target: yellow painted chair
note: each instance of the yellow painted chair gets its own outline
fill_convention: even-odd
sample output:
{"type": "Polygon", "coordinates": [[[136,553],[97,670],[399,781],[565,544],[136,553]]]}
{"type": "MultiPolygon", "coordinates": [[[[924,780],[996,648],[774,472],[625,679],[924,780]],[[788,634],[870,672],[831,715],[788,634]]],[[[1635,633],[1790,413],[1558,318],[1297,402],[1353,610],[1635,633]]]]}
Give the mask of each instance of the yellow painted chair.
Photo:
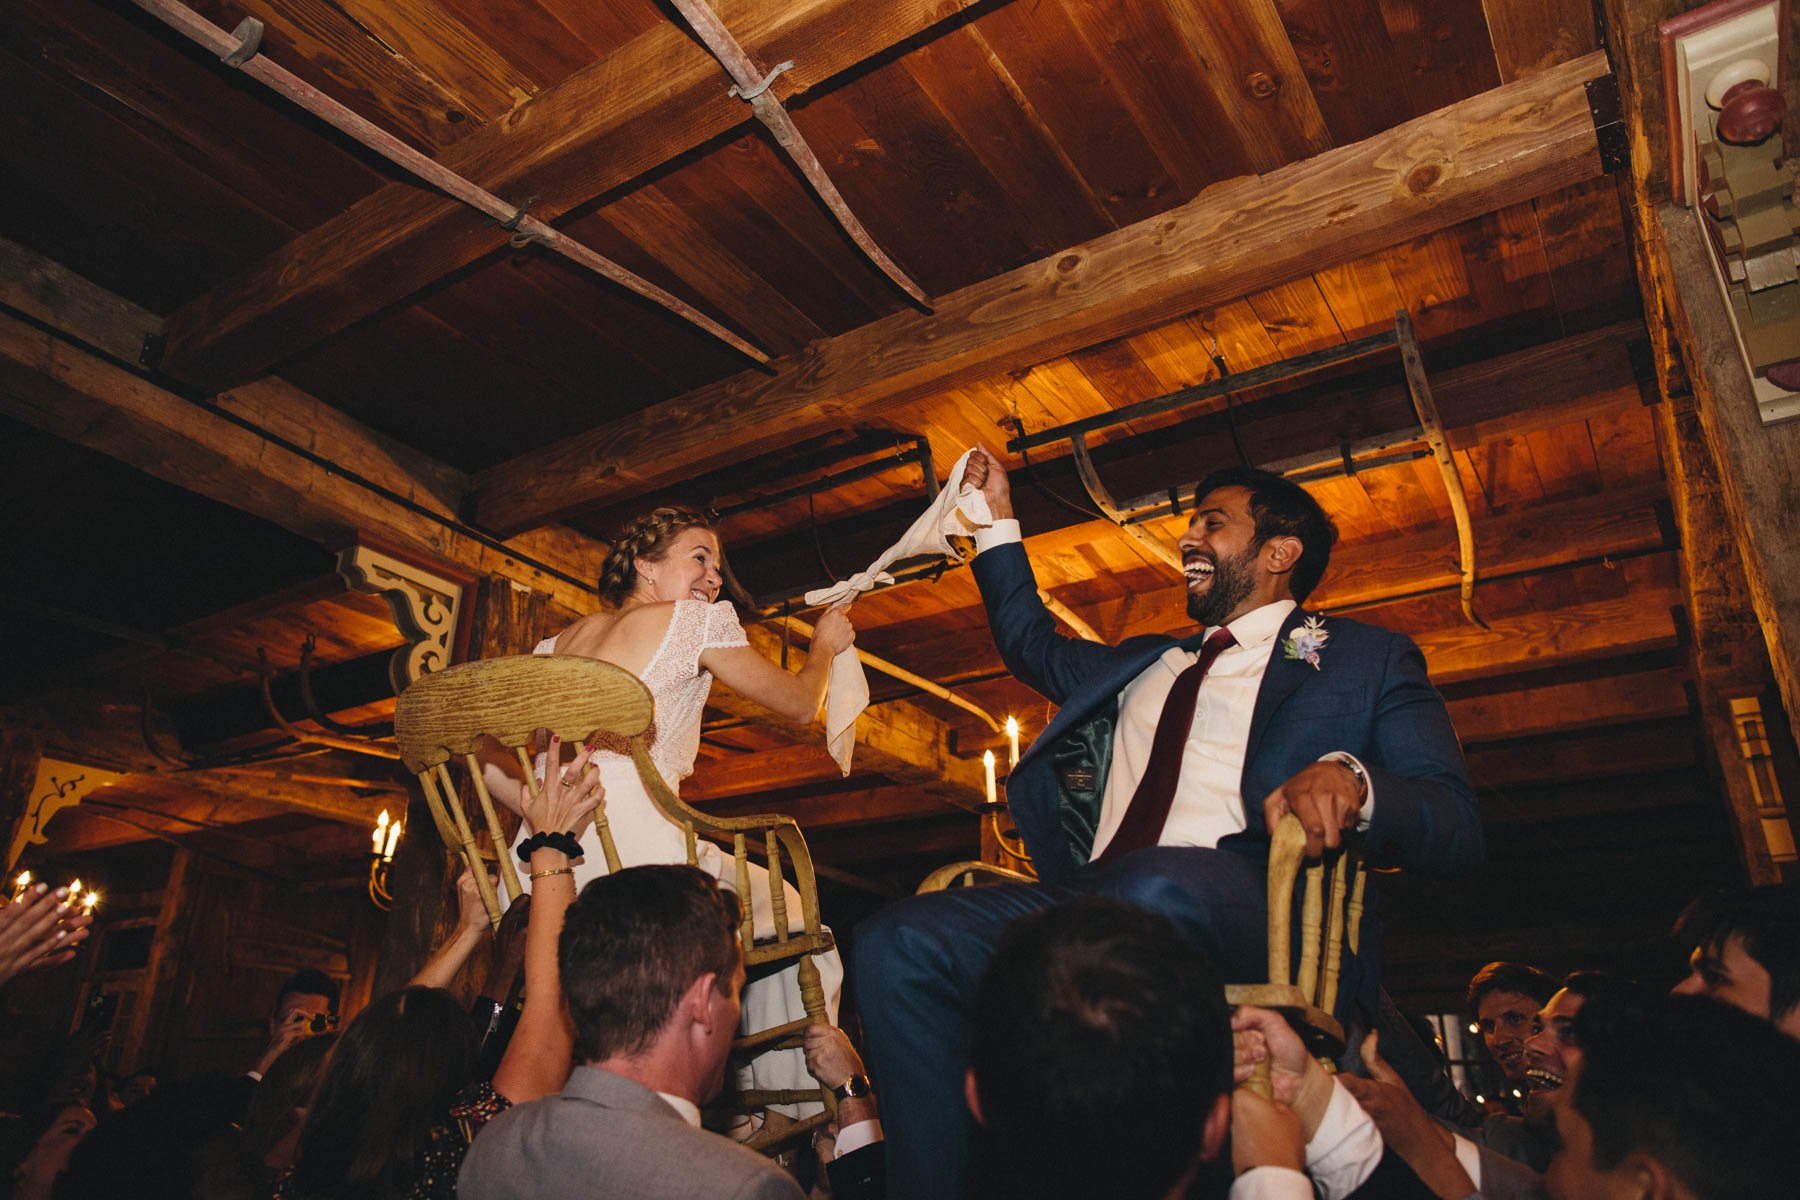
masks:
{"type": "MultiPolygon", "coordinates": [[[[484,782],[478,755],[490,737],[515,755],[529,787],[537,787],[531,754],[539,730],[548,730],[569,744],[580,744],[599,731],[625,740],[648,796],[684,831],[689,864],[697,864],[697,839],[702,835],[731,847],[743,917],[739,933],[748,971],[796,959],[805,1018],[739,1037],[733,1044],[736,1058],[801,1046],[806,1025],[828,1023],[820,977],[812,956],[833,948],[832,934],[820,924],[817,888],[810,854],[794,820],[777,814],[718,818],[689,807],[672,792],[649,755],[648,734],[654,719],[654,698],[635,675],[609,663],[575,656],[521,655],[459,665],[419,678],[401,695],[395,717],[396,738],[403,762],[417,777],[444,844],[458,849],[473,873],[492,920],[497,924],[501,909],[458,791],[457,774],[469,778],[481,818],[497,851],[503,888],[515,899],[521,892],[498,815],[484,782]],[[754,844],[765,858],[774,935],[759,940],[753,932],[749,851],[754,844]],[[791,931],[784,874],[801,900],[800,929],[791,931]]],[[[803,1136],[835,1116],[835,1096],[822,1087],[787,1091],[744,1091],[725,1095],[715,1107],[752,1113],[773,1104],[821,1102],[825,1110],[798,1122],[766,1121],[748,1144],[761,1150],[803,1136]]],[[[596,814],[596,827],[609,873],[621,866],[603,809],[596,814]]]]}

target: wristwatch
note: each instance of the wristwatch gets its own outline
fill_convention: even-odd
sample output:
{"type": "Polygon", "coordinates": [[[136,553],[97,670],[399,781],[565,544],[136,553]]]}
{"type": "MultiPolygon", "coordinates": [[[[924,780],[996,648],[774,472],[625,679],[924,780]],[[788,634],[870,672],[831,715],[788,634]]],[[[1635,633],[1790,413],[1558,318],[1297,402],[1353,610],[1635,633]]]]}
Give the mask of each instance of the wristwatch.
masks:
{"type": "Polygon", "coordinates": [[[854,1074],[832,1090],[836,1098],[841,1101],[857,1098],[863,1098],[872,1094],[872,1086],[867,1074],[854,1074]]]}
{"type": "Polygon", "coordinates": [[[1369,792],[1369,781],[1366,771],[1357,759],[1346,753],[1339,752],[1326,756],[1326,760],[1334,762],[1346,768],[1356,780],[1359,800],[1366,800],[1369,792]]]}

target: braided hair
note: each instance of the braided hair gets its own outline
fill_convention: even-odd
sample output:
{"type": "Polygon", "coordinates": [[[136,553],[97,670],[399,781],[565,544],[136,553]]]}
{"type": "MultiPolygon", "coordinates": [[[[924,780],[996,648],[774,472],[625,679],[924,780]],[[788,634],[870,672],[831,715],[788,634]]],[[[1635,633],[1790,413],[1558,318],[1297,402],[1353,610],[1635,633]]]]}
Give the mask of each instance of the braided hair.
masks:
{"type": "Polygon", "coordinates": [[[639,559],[655,562],[666,556],[671,542],[685,529],[698,528],[716,532],[710,520],[703,513],[687,508],[667,506],[656,508],[636,518],[623,527],[614,539],[600,571],[596,589],[601,603],[616,609],[631,595],[638,581],[637,563],[639,559]]]}

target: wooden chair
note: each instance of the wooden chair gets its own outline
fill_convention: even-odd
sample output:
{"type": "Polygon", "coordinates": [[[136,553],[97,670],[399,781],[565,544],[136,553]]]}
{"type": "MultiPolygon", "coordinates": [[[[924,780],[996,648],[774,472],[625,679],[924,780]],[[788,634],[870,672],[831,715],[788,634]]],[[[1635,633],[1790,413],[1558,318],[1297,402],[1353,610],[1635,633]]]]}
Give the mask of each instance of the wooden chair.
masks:
{"type": "Polygon", "coordinates": [[[1003,866],[980,861],[971,860],[948,864],[931,872],[916,889],[916,894],[940,891],[956,887],[979,886],[983,884],[1011,882],[1035,882],[1035,876],[1003,866]]]}
{"type": "Polygon", "coordinates": [[[1268,872],[1268,983],[1227,985],[1227,1002],[1269,1008],[1285,1015],[1317,1058],[1334,1061],[1344,1048],[1346,1034],[1334,1016],[1345,948],[1353,955],[1358,951],[1366,876],[1354,838],[1347,837],[1342,850],[1317,862],[1305,863],[1305,832],[1298,819],[1289,813],[1278,822],[1272,839],[1268,872]],[[1293,897],[1302,868],[1306,879],[1299,926],[1301,944],[1298,964],[1292,959],[1293,897]]]}
{"type": "MultiPolygon", "coordinates": [[[[549,730],[574,745],[601,731],[625,739],[645,790],[661,810],[684,830],[689,864],[698,863],[698,836],[705,835],[731,847],[743,917],[739,932],[747,970],[754,975],[796,959],[805,1018],[736,1038],[733,1054],[743,1060],[772,1050],[798,1048],[809,1023],[828,1023],[819,972],[811,957],[833,948],[832,934],[820,924],[816,882],[810,855],[795,821],[782,815],[714,817],[685,805],[669,788],[650,756],[647,736],[654,717],[654,699],[638,678],[613,664],[577,656],[523,655],[464,664],[421,677],[401,695],[394,720],[401,760],[417,776],[445,845],[458,847],[474,875],[492,920],[498,924],[500,909],[458,794],[451,764],[459,761],[471,779],[484,822],[498,852],[503,883],[512,898],[521,893],[497,813],[485,786],[477,754],[488,737],[514,753],[529,787],[537,787],[530,751],[539,729],[549,730]],[[749,851],[752,840],[765,857],[774,935],[760,940],[755,936],[749,851]],[[800,929],[791,931],[784,877],[788,872],[801,904],[800,929]]],[[[763,1150],[805,1135],[835,1116],[835,1096],[823,1088],[740,1092],[721,1098],[725,1110],[754,1111],[772,1104],[823,1103],[824,1111],[795,1123],[767,1123],[747,1144],[763,1150]]],[[[621,866],[602,806],[595,824],[609,874],[621,866]]]]}

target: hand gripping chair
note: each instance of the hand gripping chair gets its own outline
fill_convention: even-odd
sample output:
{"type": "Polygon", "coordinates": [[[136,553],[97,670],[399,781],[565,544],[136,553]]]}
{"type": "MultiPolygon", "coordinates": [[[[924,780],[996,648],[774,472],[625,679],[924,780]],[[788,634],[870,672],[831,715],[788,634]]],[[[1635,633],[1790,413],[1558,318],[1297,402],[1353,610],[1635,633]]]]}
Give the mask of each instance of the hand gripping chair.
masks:
{"type": "MultiPolygon", "coordinates": [[[[1226,985],[1226,998],[1233,1006],[1246,1004],[1278,1011],[1293,1025],[1310,1051],[1331,1069],[1345,1046],[1345,1032],[1335,1016],[1344,951],[1358,952],[1366,879],[1355,837],[1347,834],[1342,849],[1310,864],[1305,861],[1305,832],[1298,819],[1289,813],[1279,820],[1272,838],[1268,871],[1268,983],[1226,985]],[[1301,941],[1298,965],[1292,958],[1292,940],[1296,926],[1292,909],[1294,892],[1303,871],[1305,886],[1298,929],[1301,941]]],[[[1252,1084],[1267,1093],[1267,1063],[1252,1084]]]]}
{"type": "MultiPolygon", "coordinates": [[[[599,731],[625,740],[648,795],[685,833],[688,862],[697,865],[697,837],[703,834],[731,845],[743,915],[740,934],[747,970],[754,976],[785,960],[796,959],[805,1018],[737,1038],[733,1056],[741,1061],[768,1051],[800,1047],[807,1024],[828,1023],[819,972],[811,957],[833,947],[832,934],[820,924],[816,883],[809,852],[794,820],[784,816],[713,817],[687,806],[671,791],[649,755],[648,736],[654,717],[654,699],[636,676],[607,662],[575,656],[523,655],[463,664],[419,678],[401,695],[394,720],[402,761],[418,778],[444,844],[458,848],[471,869],[494,923],[501,912],[458,793],[452,763],[460,763],[472,782],[484,823],[498,853],[503,883],[512,898],[521,892],[498,816],[483,780],[478,753],[490,737],[515,755],[529,787],[537,787],[530,750],[540,729],[554,732],[567,744],[580,744],[599,731]],[[755,937],[748,852],[752,839],[765,856],[774,934],[761,940],[755,937]],[[798,930],[791,930],[783,867],[791,867],[791,881],[802,906],[798,930]]],[[[762,1150],[809,1133],[835,1116],[835,1096],[824,1087],[783,1091],[743,1091],[723,1096],[717,1106],[729,1111],[755,1111],[773,1104],[821,1102],[825,1110],[796,1123],[765,1123],[748,1145],[762,1150]]],[[[595,819],[609,874],[621,866],[602,806],[595,819]]]]}

